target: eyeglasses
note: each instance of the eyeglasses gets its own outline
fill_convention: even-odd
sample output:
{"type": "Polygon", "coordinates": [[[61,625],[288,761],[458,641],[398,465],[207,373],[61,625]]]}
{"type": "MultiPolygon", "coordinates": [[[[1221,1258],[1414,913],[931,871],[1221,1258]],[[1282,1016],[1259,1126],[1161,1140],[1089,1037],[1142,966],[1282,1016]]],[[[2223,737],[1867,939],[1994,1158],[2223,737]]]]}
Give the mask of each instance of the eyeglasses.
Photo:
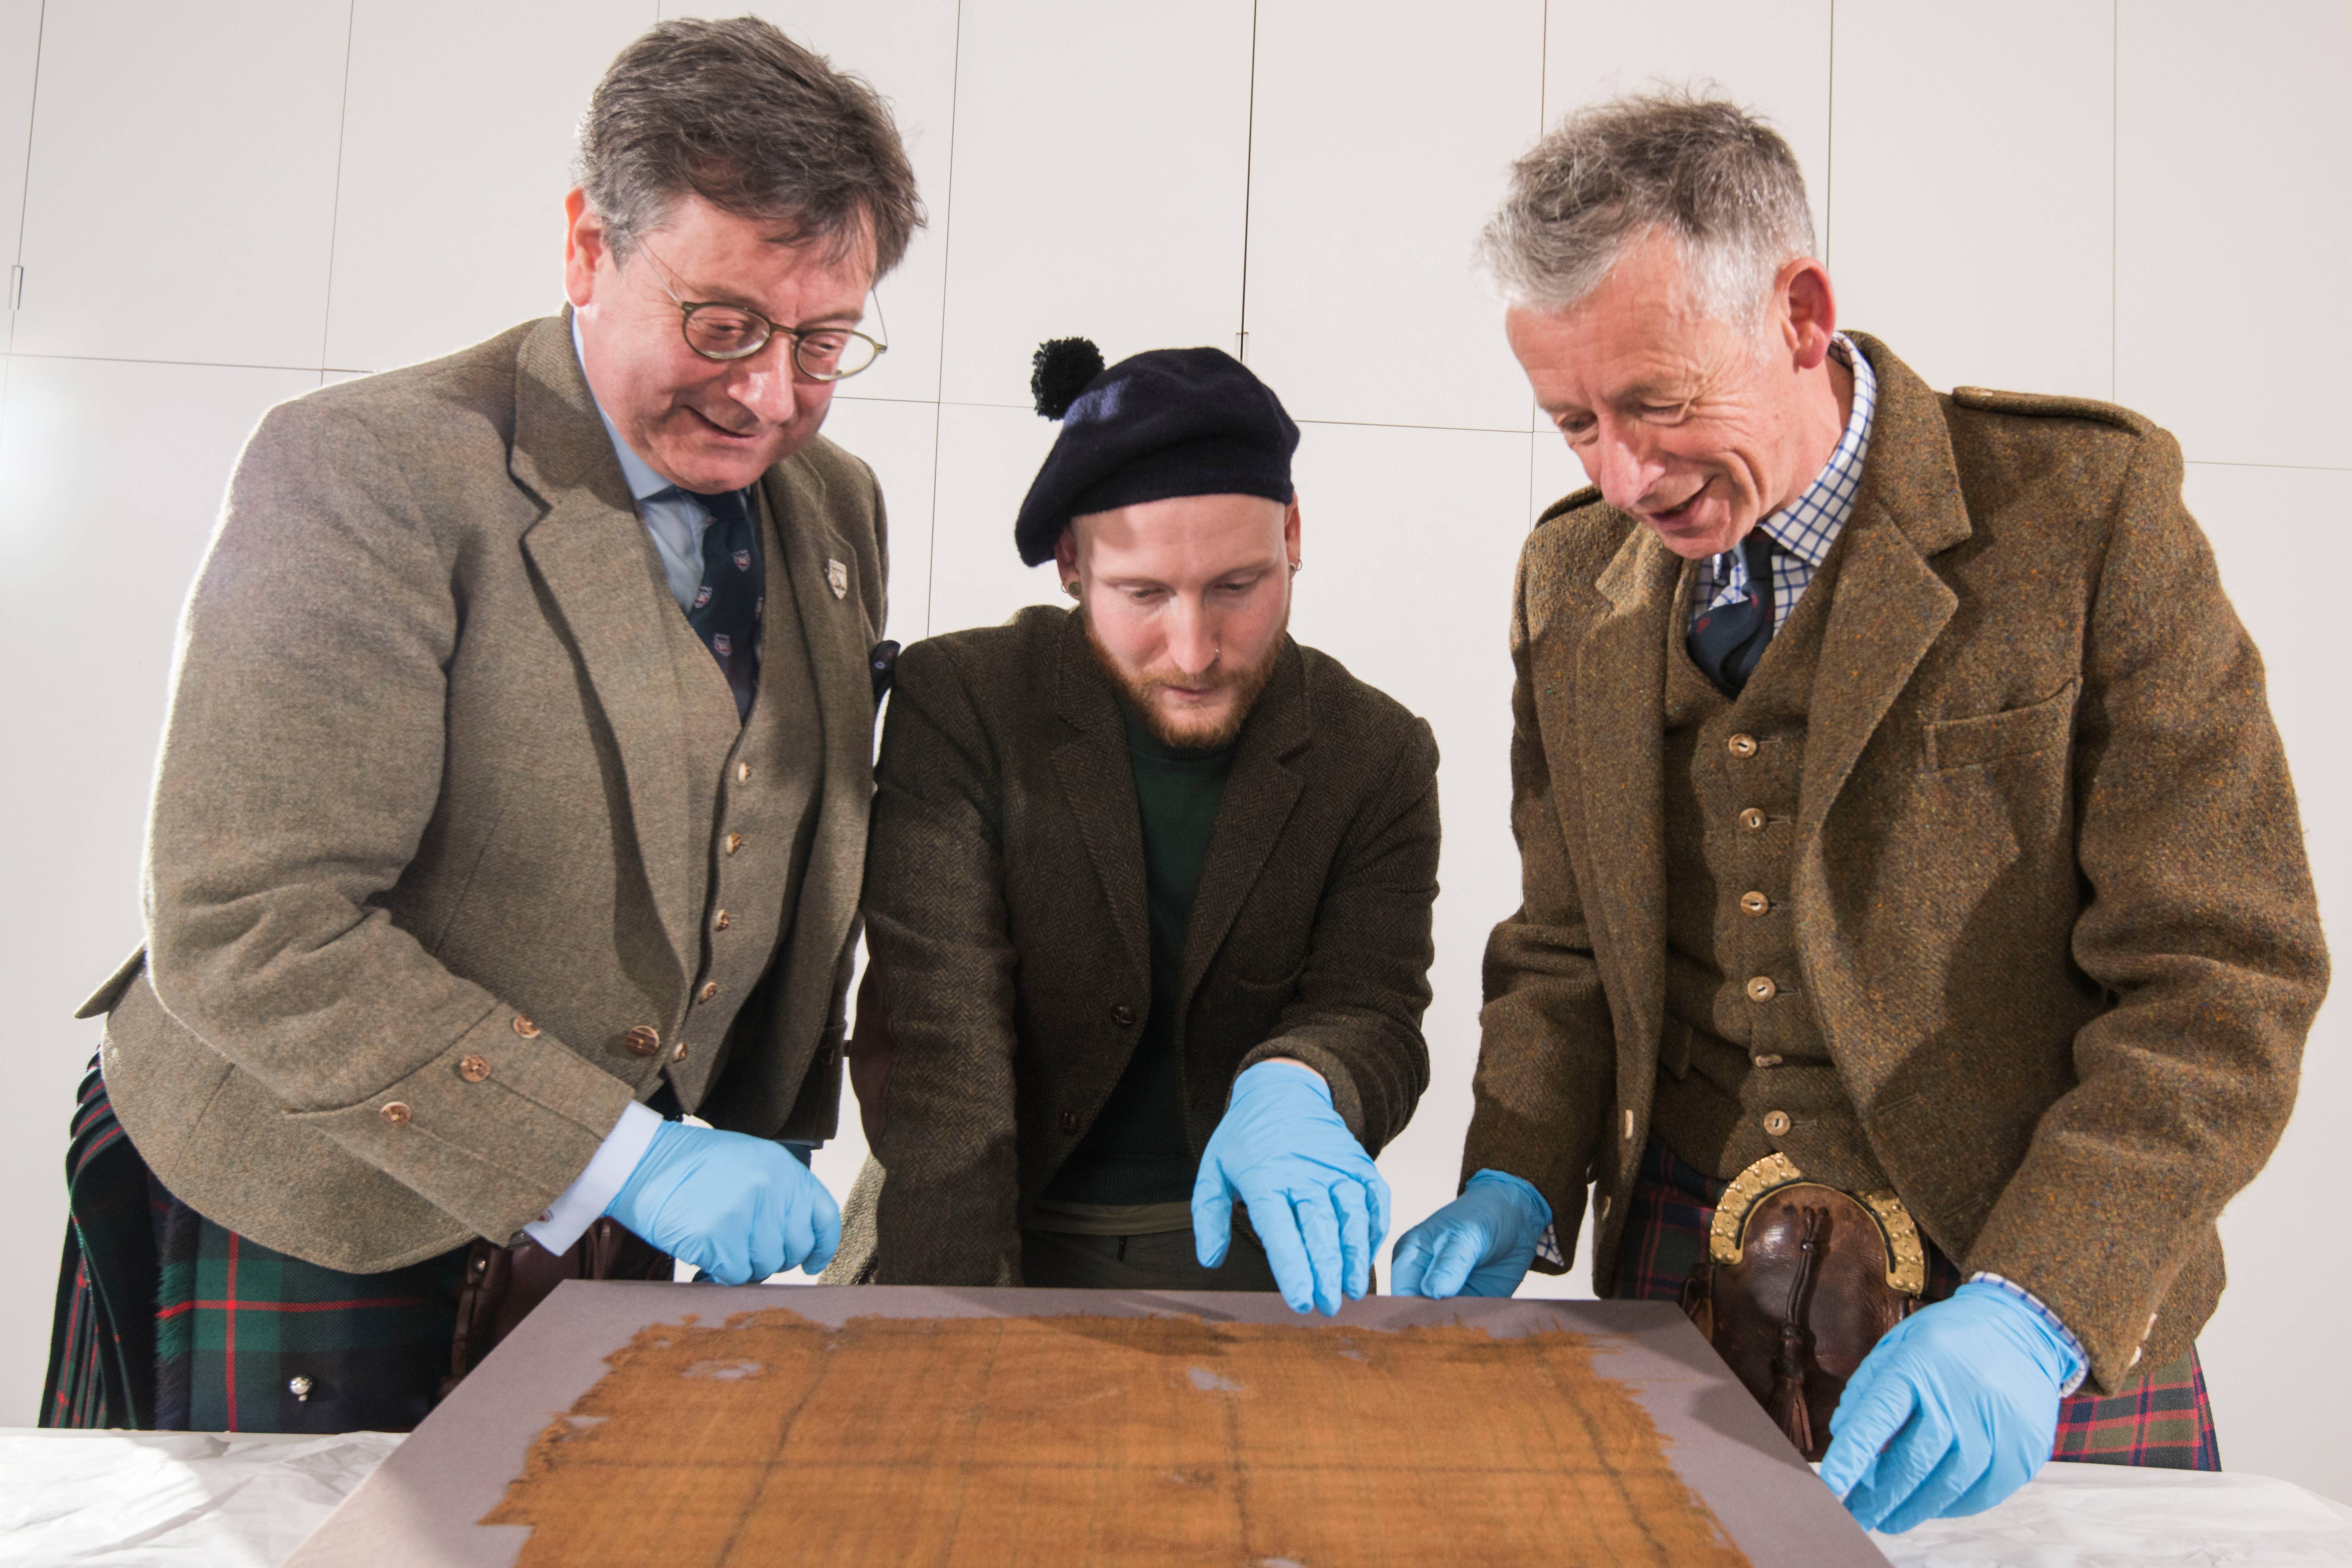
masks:
{"type": "MultiPolygon", "coordinates": [[[[867,370],[887,348],[887,342],[848,327],[823,326],[803,329],[782,326],[747,308],[722,302],[682,300],[668,282],[667,268],[657,265],[664,291],[682,312],[681,333],[688,347],[702,357],[718,362],[740,361],[758,353],[780,333],[792,341],[792,360],[799,374],[819,382],[836,382],[867,370]]],[[[873,296],[878,325],[887,332],[877,294],[873,296]]]]}

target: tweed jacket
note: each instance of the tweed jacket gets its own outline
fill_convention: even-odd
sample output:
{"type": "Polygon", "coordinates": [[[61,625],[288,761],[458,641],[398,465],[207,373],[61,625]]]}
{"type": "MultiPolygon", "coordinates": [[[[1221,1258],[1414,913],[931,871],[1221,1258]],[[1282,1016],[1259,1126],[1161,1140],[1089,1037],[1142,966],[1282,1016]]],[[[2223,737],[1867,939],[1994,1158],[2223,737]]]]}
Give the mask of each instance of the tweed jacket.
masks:
{"type": "MultiPolygon", "coordinates": [[[[2294,792],[2266,702],[2262,662],[2222,592],[2209,545],[2182,505],[2177,443],[2137,415],[2097,403],[1969,390],[1936,395],[1877,341],[1855,335],[1878,376],[1879,404],[1815,676],[1802,752],[1790,884],[1800,974],[1871,1149],[1927,1234],[1966,1271],[1993,1270],[2032,1291],[2080,1336],[2102,1390],[2188,1349],[2224,1282],[2215,1217],[2265,1162],[2291,1110],[2305,1035],[2328,973],[2294,792]]],[[[1493,931],[1486,960],[1482,1050],[1464,1166],[1518,1173],[1548,1196],[1569,1253],[1587,1183],[1595,1184],[1595,1286],[1608,1294],[1659,1065],[1665,947],[1662,707],[1680,563],[1648,529],[1585,489],[1549,509],[1522,551],[1513,625],[1515,830],[1523,856],[1523,906],[1493,931]]]]}
{"type": "MultiPolygon", "coordinates": [[[[1126,1068],[1150,1006],[1151,979],[1140,811],[1117,697],[1075,611],[1032,606],[1003,626],[953,633],[909,647],[901,657],[882,744],[864,906],[871,969],[881,984],[862,989],[854,1073],[876,1158],[845,1211],[844,1255],[828,1278],[970,1286],[1021,1283],[1019,1215],[1081,1142],[1126,1068]],[[885,1070],[864,1062],[877,990],[894,1047],[885,1070]]],[[[1428,1079],[1423,1034],[1439,849],[1435,743],[1427,724],[1324,655],[1288,641],[1242,731],[1189,920],[1177,1029],[1187,1135],[1196,1159],[1223,1114],[1235,1074],[1267,1057],[1292,1056],[1320,1071],[1349,1129],[1375,1153],[1405,1125],[1428,1079]]]]}
{"type": "MultiPolygon", "coordinates": [[[[120,1121],[164,1185],[209,1218],[275,1248],[339,1270],[386,1270],[484,1236],[503,1243],[575,1179],[629,1101],[653,1094],[689,1005],[705,913],[694,901],[696,843],[680,719],[690,663],[672,659],[677,608],[560,317],[527,323],[448,358],[318,391],[269,411],[247,443],[184,618],[143,878],[147,945],[83,1010],[109,1013],[102,1071],[120,1121]],[[628,1047],[641,1026],[666,1043],[658,1054],[628,1047]]],[[[798,887],[786,887],[787,847],[769,846],[785,934],[736,1018],[724,1076],[692,1108],[719,1126],[766,1135],[828,1133],[871,791],[873,704],[866,658],[884,622],[885,517],[871,471],[819,437],[761,480],[792,576],[791,594],[767,606],[767,636],[804,636],[824,742],[813,831],[798,887]]]]}

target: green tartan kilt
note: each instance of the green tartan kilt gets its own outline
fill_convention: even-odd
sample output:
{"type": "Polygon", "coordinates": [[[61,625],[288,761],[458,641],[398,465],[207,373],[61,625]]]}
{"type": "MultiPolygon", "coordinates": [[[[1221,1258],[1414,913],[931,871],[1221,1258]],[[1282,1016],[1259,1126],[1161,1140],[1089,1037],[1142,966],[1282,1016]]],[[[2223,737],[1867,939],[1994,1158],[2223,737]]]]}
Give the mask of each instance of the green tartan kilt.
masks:
{"type": "Polygon", "coordinates": [[[344,1274],[276,1251],[215,1225],[168,1194],[149,1172],[114,1118],[95,1058],[79,1094],[68,1160],[69,1215],[40,1424],[47,1426],[309,1433],[412,1429],[431,1408],[447,1374],[466,1248],[383,1274],[344,1274]]]}

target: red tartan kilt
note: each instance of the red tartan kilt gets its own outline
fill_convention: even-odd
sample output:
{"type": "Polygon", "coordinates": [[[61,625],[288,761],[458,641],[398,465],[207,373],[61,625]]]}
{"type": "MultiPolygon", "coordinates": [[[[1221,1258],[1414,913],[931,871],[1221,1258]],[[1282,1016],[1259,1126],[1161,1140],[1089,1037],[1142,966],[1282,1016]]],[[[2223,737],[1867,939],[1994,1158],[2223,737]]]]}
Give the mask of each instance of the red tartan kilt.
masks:
{"type": "MultiPolygon", "coordinates": [[[[2193,1347],[2179,1360],[2152,1370],[2134,1386],[2114,1395],[2077,1394],[2062,1402],[2053,1458],[2189,1469],[2220,1470],[2218,1446],[2201,1370],[2193,1347]]],[[[1653,1138],[1639,1172],[1620,1249],[1615,1295],[1621,1299],[1679,1300],[1684,1281],[1704,1255],[1717,1202],[1727,1184],[1682,1162],[1653,1138]]],[[[1958,1269],[1930,1243],[1927,1300],[1948,1298],[1961,1282],[1958,1269]]]]}

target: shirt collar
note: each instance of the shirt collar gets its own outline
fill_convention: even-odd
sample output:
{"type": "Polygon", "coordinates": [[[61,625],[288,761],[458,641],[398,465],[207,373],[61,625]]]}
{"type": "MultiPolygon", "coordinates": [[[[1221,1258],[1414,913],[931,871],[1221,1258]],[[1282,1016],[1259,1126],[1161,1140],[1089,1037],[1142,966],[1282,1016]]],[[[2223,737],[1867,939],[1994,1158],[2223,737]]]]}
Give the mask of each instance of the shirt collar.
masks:
{"type": "Polygon", "coordinates": [[[1852,411],[1843,433],[1824,468],[1794,502],[1764,519],[1760,524],[1782,550],[1817,569],[1826,558],[1856,503],[1874,409],[1875,376],[1868,362],[1847,337],[1840,333],[1832,340],[1831,352],[1851,369],[1853,379],[1852,411]]]}
{"type": "MultiPolygon", "coordinates": [[[[642,502],[677,487],[649,466],[622,437],[615,425],[595,396],[591,385],[591,397],[616,455],[634,500],[642,502]]],[[[573,345],[585,381],[584,352],[582,345],[582,333],[576,311],[571,313],[570,328],[573,345]]]]}

